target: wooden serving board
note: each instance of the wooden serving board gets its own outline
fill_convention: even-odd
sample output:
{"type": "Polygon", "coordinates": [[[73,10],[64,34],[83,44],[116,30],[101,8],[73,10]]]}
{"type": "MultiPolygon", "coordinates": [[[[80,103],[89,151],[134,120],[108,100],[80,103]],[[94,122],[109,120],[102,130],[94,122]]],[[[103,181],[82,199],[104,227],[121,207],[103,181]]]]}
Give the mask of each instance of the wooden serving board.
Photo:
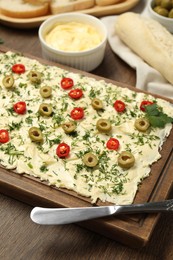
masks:
{"type": "MultiPolygon", "coordinates": [[[[99,6],[97,5],[92,8],[87,9],[78,11],[80,12],[96,16],[96,17],[100,17],[102,16],[119,14],[129,10],[135,6],[139,1],[140,0],[120,0],[120,2],[116,4],[112,5],[104,6],[99,6]]],[[[16,28],[32,28],[37,27],[45,20],[50,17],[51,17],[51,13],[50,15],[42,16],[34,18],[24,18],[22,19],[18,18],[14,18],[6,16],[0,13],[0,20],[3,24],[16,28]]]]}
{"type": "MultiPolygon", "coordinates": [[[[25,175],[20,175],[12,171],[0,167],[0,192],[6,195],[34,206],[57,207],[88,207],[92,206],[87,198],[80,196],[73,192],[63,189],[59,189],[49,186],[44,182],[42,182],[38,179],[25,175]]],[[[139,214],[135,215],[114,216],[78,223],[80,225],[110,238],[118,241],[129,246],[138,248],[144,246],[149,240],[159,218],[159,214],[139,214]]],[[[168,196],[171,190],[173,181],[173,129],[170,135],[164,144],[161,153],[161,158],[159,161],[152,165],[150,177],[146,178],[142,183],[136,196],[134,203],[140,203],[165,200],[168,196]]],[[[127,87],[133,91],[142,92],[131,86],[100,77],[55,63],[46,61],[26,54],[24,54],[25,56],[39,60],[42,63],[51,65],[55,65],[67,70],[95,78],[99,80],[102,79],[109,83],[112,83],[121,87],[127,87]]],[[[7,49],[1,47],[0,52],[6,53],[7,49]]],[[[154,96],[158,97],[160,96],[154,95],[154,96]]]]}

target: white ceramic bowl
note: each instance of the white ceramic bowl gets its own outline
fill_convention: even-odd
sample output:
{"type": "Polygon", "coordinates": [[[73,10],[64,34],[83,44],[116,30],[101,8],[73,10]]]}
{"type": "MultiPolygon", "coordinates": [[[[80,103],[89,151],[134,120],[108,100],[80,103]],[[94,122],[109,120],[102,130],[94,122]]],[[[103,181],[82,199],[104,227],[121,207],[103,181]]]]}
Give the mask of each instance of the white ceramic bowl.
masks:
{"type": "Polygon", "coordinates": [[[169,31],[172,33],[173,33],[173,18],[163,17],[165,16],[160,15],[153,10],[154,4],[154,0],[148,0],[148,12],[151,18],[158,21],[161,24],[169,31]]]}
{"type": "Polygon", "coordinates": [[[79,13],[65,13],[61,14],[55,15],[49,18],[42,23],[39,29],[39,37],[42,49],[42,54],[44,58],[49,60],[73,67],[82,70],[86,71],[90,71],[96,68],[102,61],[104,57],[107,40],[107,32],[106,28],[102,22],[97,18],[93,16],[85,14],[79,13]],[[53,27],[57,22],[72,22],[72,21],[84,23],[88,24],[95,27],[97,31],[102,37],[102,41],[97,46],[92,48],[88,50],[78,51],[64,51],[56,49],[47,44],[45,40],[45,36],[53,27]]]}

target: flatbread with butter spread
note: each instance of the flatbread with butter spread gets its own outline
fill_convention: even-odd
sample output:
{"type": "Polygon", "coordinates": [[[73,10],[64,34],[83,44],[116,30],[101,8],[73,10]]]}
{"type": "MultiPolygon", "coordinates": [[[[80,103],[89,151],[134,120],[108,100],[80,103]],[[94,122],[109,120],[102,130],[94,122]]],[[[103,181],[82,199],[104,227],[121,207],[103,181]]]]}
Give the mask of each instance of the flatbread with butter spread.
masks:
{"type": "Polygon", "coordinates": [[[30,175],[45,181],[50,185],[68,189],[91,199],[91,203],[95,203],[99,200],[116,204],[128,204],[132,203],[138,189],[138,185],[150,174],[152,164],[161,158],[160,151],[165,140],[172,128],[172,123],[167,123],[163,128],[150,126],[146,131],[141,131],[135,127],[135,119],[144,118],[146,114],[140,107],[143,101],[154,103],[169,117],[173,117],[173,108],[169,102],[143,93],[139,93],[126,88],[122,88],[111,83],[107,83],[103,80],[97,80],[93,78],[65,70],[56,66],[44,65],[37,61],[12,52],[0,54],[0,131],[5,130],[8,135],[3,143],[3,135],[0,134],[0,164],[8,169],[15,169],[17,173],[30,175]],[[134,156],[134,163],[130,166],[125,168],[117,161],[122,152],[128,152],[134,156]],[[98,120],[111,123],[108,131],[98,127],[98,120]],[[93,99],[101,101],[103,107],[97,108],[92,105],[93,99]],[[87,153],[94,155],[86,159],[92,164],[92,160],[96,161],[95,165],[88,165],[84,159],[87,153]],[[65,131],[64,124],[68,128],[71,121],[75,127],[71,132],[65,131]],[[41,89],[46,92],[51,89],[51,94],[47,96],[42,95],[41,89]],[[124,109],[115,106],[116,100],[124,105],[124,109]],[[14,69],[14,65],[21,65],[25,66],[22,72],[20,66],[14,69]],[[118,147],[113,141],[110,145],[110,140],[118,140],[118,147]],[[78,97],[78,92],[82,93],[78,97]],[[34,136],[32,139],[31,131],[34,136]]]}

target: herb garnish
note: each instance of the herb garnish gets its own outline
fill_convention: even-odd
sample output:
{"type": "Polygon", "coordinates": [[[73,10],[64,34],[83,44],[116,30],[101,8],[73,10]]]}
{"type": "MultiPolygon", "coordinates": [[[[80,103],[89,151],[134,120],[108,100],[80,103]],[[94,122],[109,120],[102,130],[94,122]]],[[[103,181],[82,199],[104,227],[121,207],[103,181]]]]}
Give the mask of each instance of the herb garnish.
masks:
{"type": "Polygon", "coordinates": [[[151,125],[151,126],[156,127],[162,128],[168,123],[173,123],[173,118],[169,117],[168,115],[164,113],[160,110],[159,109],[157,105],[157,104],[153,103],[155,104],[149,105],[145,107],[146,115],[151,125]]]}

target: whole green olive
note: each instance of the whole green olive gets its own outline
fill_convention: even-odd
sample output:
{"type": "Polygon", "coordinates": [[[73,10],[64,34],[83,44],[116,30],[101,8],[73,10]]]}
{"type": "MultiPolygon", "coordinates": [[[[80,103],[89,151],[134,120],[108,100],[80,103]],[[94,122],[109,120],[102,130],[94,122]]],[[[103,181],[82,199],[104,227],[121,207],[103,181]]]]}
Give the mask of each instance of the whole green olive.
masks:
{"type": "Polygon", "coordinates": [[[168,16],[169,18],[173,18],[173,7],[169,12],[168,16]]]}
{"type": "Polygon", "coordinates": [[[155,0],[154,3],[156,5],[160,5],[162,0],[155,0]]]}
{"type": "Polygon", "coordinates": [[[135,162],[135,158],[132,153],[131,153],[127,151],[122,151],[124,152],[121,152],[118,158],[118,165],[123,168],[127,169],[131,168],[134,164],[135,162]]]}
{"type": "Polygon", "coordinates": [[[53,113],[52,106],[51,104],[43,103],[42,103],[39,108],[38,113],[39,111],[40,115],[49,117],[50,115],[51,117],[52,111],[53,113]]]}
{"type": "Polygon", "coordinates": [[[170,10],[172,8],[172,4],[171,0],[161,0],[160,6],[168,10],[170,10]]]}
{"type": "Polygon", "coordinates": [[[43,137],[42,133],[40,129],[36,127],[31,127],[29,130],[29,136],[32,141],[37,142],[38,142],[38,143],[43,141],[43,137]]]}
{"type": "Polygon", "coordinates": [[[103,108],[103,103],[100,99],[96,98],[94,98],[91,103],[92,107],[96,110],[104,109],[103,108]]]}
{"type": "Polygon", "coordinates": [[[13,75],[7,75],[3,78],[2,82],[4,86],[8,89],[13,87],[14,83],[14,79],[13,75]]]}
{"type": "Polygon", "coordinates": [[[74,122],[70,121],[68,122],[67,122],[63,124],[62,123],[62,127],[64,131],[64,132],[68,134],[74,132],[76,129],[76,124],[74,122]]]}
{"type": "Polygon", "coordinates": [[[83,161],[86,166],[91,167],[91,168],[96,166],[98,163],[98,159],[97,158],[93,153],[89,152],[90,153],[86,153],[83,157],[83,161]]]}
{"type": "Polygon", "coordinates": [[[168,10],[159,6],[158,6],[153,9],[157,14],[158,14],[162,16],[163,16],[167,17],[168,15],[168,10]]]}
{"type": "Polygon", "coordinates": [[[149,119],[143,118],[138,118],[137,120],[136,118],[134,125],[136,129],[142,132],[146,132],[150,126],[150,124],[148,120],[149,119]]]}
{"type": "Polygon", "coordinates": [[[37,71],[30,71],[28,77],[29,75],[29,78],[32,84],[33,83],[39,84],[41,81],[41,73],[37,71]]]}
{"type": "Polygon", "coordinates": [[[106,133],[110,132],[112,128],[110,121],[106,119],[99,119],[96,124],[96,128],[101,132],[106,133]]]}
{"type": "Polygon", "coordinates": [[[47,98],[51,96],[52,92],[52,88],[49,86],[44,86],[40,88],[40,93],[43,98],[47,98]]]}

